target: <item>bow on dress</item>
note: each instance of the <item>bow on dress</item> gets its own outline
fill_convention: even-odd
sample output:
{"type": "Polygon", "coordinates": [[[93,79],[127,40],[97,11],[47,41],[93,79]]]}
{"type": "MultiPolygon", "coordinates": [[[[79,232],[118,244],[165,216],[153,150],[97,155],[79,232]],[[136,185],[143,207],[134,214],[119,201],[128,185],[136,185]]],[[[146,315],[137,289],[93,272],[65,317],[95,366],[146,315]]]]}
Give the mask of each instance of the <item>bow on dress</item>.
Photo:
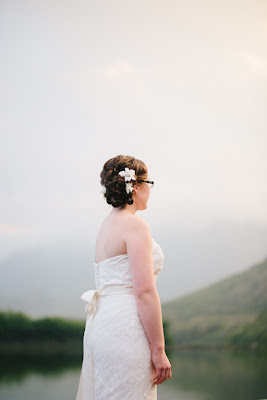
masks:
{"type": "Polygon", "coordinates": [[[105,288],[102,288],[98,290],[89,290],[85,292],[81,295],[81,299],[88,302],[85,308],[86,316],[86,321],[89,317],[89,316],[96,313],[98,309],[98,297],[103,290],[105,288]]]}
{"type": "Polygon", "coordinates": [[[85,292],[81,295],[81,299],[88,302],[85,308],[86,314],[86,321],[88,320],[89,316],[93,314],[94,315],[96,314],[99,308],[98,300],[98,296],[103,295],[111,295],[128,294],[132,294],[133,296],[134,292],[133,287],[132,287],[121,285],[111,284],[113,285],[105,285],[100,288],[101,289],[95,290],[89,290],[85,292]]]}

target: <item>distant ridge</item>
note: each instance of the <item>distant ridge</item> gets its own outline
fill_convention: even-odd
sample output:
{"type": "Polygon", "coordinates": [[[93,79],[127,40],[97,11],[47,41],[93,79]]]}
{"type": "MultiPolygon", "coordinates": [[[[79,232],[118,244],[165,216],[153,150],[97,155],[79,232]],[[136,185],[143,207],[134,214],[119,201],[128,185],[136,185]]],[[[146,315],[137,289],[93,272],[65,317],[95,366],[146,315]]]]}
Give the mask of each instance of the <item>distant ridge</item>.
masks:
{"type": "Polygon", "coordinates": [[[175,343],[206,344],[217,344],[224,343],[227,337],[232,334],[235,329],[249,322],[253,322],[260,313],[267,311],[267,256],[263,261],[253,266],[245,271],[231,276],[200,290],[177,299],[172,300],[162,304],[163,319],[169,321],[170,325],[170,330],[175,339],[175,343]]]}

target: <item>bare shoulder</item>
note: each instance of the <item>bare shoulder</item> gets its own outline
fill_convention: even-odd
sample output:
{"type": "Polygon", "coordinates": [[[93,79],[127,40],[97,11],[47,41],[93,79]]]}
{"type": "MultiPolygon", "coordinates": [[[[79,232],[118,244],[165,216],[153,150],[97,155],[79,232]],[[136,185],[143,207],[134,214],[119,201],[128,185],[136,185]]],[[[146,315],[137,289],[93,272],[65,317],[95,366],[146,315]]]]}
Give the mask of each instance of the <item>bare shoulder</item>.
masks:
{"type": "Polygon", "coordinates": [[[128,219],[128,223],[125,230],[125,243],[129,257],[132,258],[132,254],[135,253],[144,254],[142,253],[146,252],[150,253],[152,249],[152,240],[150,228],[148,222],[141,218],[132,214],[128,219]]]}
{"type": "Polygon", "coordinates": [[[133,281],[134,290],[136,295],[141,296],[143,293],[151,290],[156,291],[155,284],[152,253],[152,239],[149,224],[142,218],[132,215],[129,219],[129,225],[127,228],[125,243],[126,245],[130,269],[133,281]]]}
{"type": "Polygon", "coordinates": [[[134,236],[139,234],[148,236],[148,238],[151,234],[150,229],[150,227],[147,221],[146,221],[140,217],[135,215],[129,215],[127,223],[128,223],[126,233],[126,239],[132,238],[134,236]]]}

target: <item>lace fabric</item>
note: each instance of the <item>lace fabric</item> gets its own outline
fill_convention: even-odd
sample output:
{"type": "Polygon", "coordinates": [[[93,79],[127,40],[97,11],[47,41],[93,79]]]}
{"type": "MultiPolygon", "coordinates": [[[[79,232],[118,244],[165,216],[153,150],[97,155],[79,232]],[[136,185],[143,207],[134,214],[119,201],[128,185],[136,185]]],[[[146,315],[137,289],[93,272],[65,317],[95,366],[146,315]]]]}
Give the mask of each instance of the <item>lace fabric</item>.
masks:
{"type": "MultiPolygon", "coordinates": [[[[95,263],[95,275],[96,289],[85,292],[82,296],[84,300],[88,301],[86,308],[87,317],[83,340],[83,361],[79,385],[76,400],[157,400],[157,386],[152,381],[153,365],[151,359],[151,352],[148,340],[138,312],[135,297],[132,290],[132,281],[127,254],[105,260],[99,264],[95,263]]],[[[163,266],[164,256],[160,247],[153,238],[153,256],[154,276],[156,280],[163,266]]]]}

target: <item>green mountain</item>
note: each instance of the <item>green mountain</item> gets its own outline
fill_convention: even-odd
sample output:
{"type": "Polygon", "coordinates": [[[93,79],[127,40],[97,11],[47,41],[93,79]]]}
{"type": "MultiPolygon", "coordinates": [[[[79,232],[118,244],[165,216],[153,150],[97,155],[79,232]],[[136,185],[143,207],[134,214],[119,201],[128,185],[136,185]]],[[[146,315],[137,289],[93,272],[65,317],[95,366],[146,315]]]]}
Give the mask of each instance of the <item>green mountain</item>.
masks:
{"type": "MultiPolygon", "coordinates": [[[[176,345],[220,345],[228,343],[242,343],[241,331],[245,334],[248,330],[253,331],[253,326],[262,327],[263,323],[266,319],[262,317],[267,310],[267,258],[262,262],[257,264],[245,271],[229,277],[207,287],[177,299],[162,304],[163,319],[168,322],[169,333],[173,338],[176,345]],[[260,325],[257,318],[260,314],[260,325]],[[240,335],[237,341],[237,332],[240,335]]],[[[253,341],[253,333],[250,339],[251,344],[253,341]]]]}

